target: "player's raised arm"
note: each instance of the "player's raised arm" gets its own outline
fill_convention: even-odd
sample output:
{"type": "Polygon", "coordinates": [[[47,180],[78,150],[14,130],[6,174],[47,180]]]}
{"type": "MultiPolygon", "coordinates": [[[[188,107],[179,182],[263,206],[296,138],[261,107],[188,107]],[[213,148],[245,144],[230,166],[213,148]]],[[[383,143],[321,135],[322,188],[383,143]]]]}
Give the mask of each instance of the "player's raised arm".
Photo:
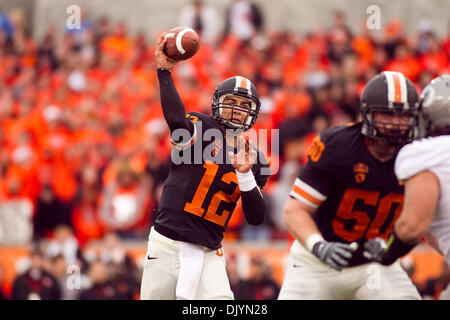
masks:
{"type": "MultiPolygon", "coordinates": [[[[166,57],[163,51],[164,46],[167,39],[164,39],[165,32],[163,33],[158,40],[156,47],[155,58],[157,68],[158,78],[160,86],[160,95],[162,108],[165,119],[172,134],[176,129],[187,129],[192,137],[194,134],[194,125],[187,119],[184,105],[175,87],[170,71],[178,61],[173,61],[166,57]]],[[[178,140],[173,142],[179,142],[178,140]]]]}

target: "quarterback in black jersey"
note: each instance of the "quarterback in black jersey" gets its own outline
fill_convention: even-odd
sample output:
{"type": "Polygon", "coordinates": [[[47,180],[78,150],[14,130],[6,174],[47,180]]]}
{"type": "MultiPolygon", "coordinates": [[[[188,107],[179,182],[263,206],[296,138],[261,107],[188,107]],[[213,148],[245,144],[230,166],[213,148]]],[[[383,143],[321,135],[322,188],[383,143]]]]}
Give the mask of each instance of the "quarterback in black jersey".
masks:
{"type": "Polygon", "coordinates": [[[401,211],[403,202],[403,187],[396,177],[394,170],[395,157],[402,145],[418,137],[418,95],[412,83],[399,72],[383,72],[368,82],[362,94],[361,100],[362,122],[345,126],[340,126],[323,131],[313,142],[308,154],[308,161],[293,185],[284,213],[285,222],[296,239],[293,243],[279,299],[420,299],[417,290],[398,262],[388,267],[377,265],[365,258],[363,245],[367,239],[388,237],[401,211]]]}
{"type": "Polygon", "coordinates": [[[248,223],[258,225],[264,221],[265,203],[260,190],[264,187],[268,178],[269,171],[266,159],[251,143],[243,138],[242,134],[251,128],[255,122],[260,108],[260,102],[255,86],[246,78],[238,76],[227,79],[217,86],[212,100],[212,116],[194,112],[187,113],[174,85],[170,71],[177,62],[169,60],[162,52],[165,42],[163,33],[158,42],[155,54],[163,113],[170,130],[173,147],[169,175],[165,183],[158,209],[157,217],[149,236],[148,248],[141,285],[141,299],[233,299],[225,267],[225,259],[221,243],[229,220],[240,197],[243,211],[248,223]]]}

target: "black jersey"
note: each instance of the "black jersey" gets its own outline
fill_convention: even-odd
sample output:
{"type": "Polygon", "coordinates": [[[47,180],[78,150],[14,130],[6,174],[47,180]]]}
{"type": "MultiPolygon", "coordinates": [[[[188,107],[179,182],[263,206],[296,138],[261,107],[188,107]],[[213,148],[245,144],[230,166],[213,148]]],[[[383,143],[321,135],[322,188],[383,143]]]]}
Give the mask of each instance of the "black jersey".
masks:
{"type": "Polygon", "coordinates": [[[362,243],[367,239],[379,237],[387,239],[402,208],[404,188],[395,176],[394,169],[395,159],[385,162],[380,162],[369,153],[364,136],[361,132],[361,123],[348,126],[340,126],[326,130],[316,137],[308,153],[308,161],[296,180],[291,192],[291,196],[304,203],[316,208],[313,218],[325,240],[348,243],[357,242],[361,245],[349,265],[355,265],[367,262],[362,256],[362,243]]]}
{"type": "MultiPolygon", "coordinates": [[[[200,113],[192,112],[185,115],[194,123],[195,131],[191,141],[181,143],[188,147],[181,151],[173,147],[169,175],[165,182],[155,224],[156,231],[174,240],[183,241],[202,245],[211,249],[220,249],[223,235],[229,220],[241,195],[234,167],[227,160],[227,150],[220,124],[209,116],[200,113]],[[221,134],[221,139],[216,138],[221,134]],[[180,164],[181,157],[183,160],[180,164]]],[[[263,154],[258,151],[257,163],[253,165],[252,170],[259,188],[263,188],[269,176],[261,173],[261,167],[269,168],[263,154]]]]}

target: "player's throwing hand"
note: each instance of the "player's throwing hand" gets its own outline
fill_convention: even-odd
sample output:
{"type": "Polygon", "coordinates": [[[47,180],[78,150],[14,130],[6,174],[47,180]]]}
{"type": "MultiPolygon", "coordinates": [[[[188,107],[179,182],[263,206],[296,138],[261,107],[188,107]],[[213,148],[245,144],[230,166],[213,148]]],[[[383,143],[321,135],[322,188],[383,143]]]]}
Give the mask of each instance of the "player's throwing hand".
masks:
{"type": "Polygon", "coordinates": [[[159,38],[156,45],[155,55],[155,59],[157,68],[161,68],[171,70],[173,67],[178,61],[169,59],[164,53],[163,50],[167,39],[164,38],[166,33],[164,32],[159,38]]]}

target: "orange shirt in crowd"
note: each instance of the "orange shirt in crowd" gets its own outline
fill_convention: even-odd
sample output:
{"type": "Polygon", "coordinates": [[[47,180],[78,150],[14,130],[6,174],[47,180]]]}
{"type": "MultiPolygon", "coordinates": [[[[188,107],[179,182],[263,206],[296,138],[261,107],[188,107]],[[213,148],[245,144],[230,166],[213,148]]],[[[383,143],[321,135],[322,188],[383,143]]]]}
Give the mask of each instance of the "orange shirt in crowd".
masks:
{"type": "Polygon", "coordinates": [[[403,73],[409,79],[414,82],[418,80],[418,77],[421,71],[421,67],[418,61],[413,56],[409,55],[403,59],[393,59],[387,63],[383,70],[384,71],[395,71],[403,73]]]}

